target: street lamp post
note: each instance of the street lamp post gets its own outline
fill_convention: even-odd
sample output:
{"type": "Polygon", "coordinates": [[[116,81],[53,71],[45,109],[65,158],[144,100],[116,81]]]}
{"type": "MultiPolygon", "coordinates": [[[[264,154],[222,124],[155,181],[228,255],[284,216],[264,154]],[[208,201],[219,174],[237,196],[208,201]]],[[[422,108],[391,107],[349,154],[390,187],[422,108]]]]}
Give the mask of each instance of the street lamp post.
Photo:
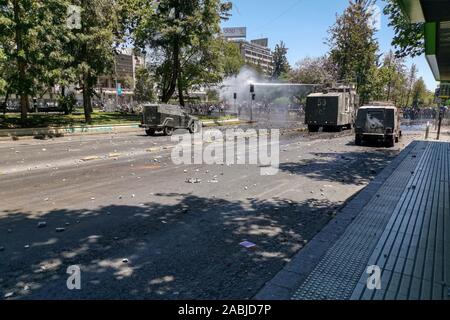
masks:
{"type": "Polygon", "coordinates": [[[442,123],[443,117],[444,108],[442,106],[439,111],[438,129],[437,134],[437,138],[438,142],[440,140],[441,130],[442,123]]]}

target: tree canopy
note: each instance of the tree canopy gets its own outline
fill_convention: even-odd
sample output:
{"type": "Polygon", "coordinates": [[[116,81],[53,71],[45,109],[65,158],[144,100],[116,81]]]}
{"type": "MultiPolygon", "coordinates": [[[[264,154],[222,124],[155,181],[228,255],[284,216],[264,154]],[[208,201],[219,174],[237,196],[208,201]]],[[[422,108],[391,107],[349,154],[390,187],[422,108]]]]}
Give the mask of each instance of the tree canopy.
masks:
{"type": "Polygon", "coordinates": [[[393,27],[395,34],[392,43],[396,50],[395,53],[397,57],[408,57],[406,56],[414,57],[422,55],[425,51],[424,40],[424,23],[411,23],[402,11],[397,2],[393,0],[385,0],[387,4],[384,9],[384,14],[388,16],[390,21],[389,26],[393,27]]]}
{"type": "Polygon", "coordinates": [[[278,44],[277,44],[274,50],[273,55],[273,71],[271,77],[273,79],[279,79],[284,76],[286,77],[291,69],[287,57],[288,49],[283,41],[282,41],[278,44]]]}
{"type": "Polygon", "coordinates": [[[336,64],[338,72],[338,80],[344,82],[357,84],[358,92],[360,95],[362,103],[368,102],[371,98],[373,87],[372,81],[377,65],[377,53],[379,45],[375,38],[375,31],[372,24],[370,24],[373,12],[370,7],[375,3],[371,0],[350,0],[348,6],[342,15],[338,15],[335,23],[329,30],[329,35],[328,42],[330,49],[330,58],[336,64]]]}

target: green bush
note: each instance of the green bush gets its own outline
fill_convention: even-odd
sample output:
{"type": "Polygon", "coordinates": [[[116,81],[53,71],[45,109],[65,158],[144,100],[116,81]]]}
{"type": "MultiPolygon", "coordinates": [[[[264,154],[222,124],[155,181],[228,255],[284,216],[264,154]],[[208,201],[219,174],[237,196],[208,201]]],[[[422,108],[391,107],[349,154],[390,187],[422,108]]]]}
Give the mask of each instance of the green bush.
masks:
{"type": "Polygon", "coordinates": [[[62,110],[64,111],[65,115],[67,115],[71,114],[75,111],[76,107],[76,98],[74,93],[71,93],[66,96],[62,96],[59,100],[59,105],[60,105],[62,110]]]}

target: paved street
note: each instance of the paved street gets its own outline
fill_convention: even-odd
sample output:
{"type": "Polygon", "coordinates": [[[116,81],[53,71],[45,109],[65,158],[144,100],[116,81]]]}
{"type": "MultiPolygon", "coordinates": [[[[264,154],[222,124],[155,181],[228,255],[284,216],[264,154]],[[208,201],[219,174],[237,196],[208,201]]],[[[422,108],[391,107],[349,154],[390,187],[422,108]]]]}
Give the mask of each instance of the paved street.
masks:
{"type": "Polygon", "coordinates": [[[170,156],[173,144],[168,137],[147,137],[142,132],[113,135],[66,137],[46,141],[34,140],[0,141],[0,299],[10,293],[12,299],[111,299],[250,299],[333,217],[347,200],[367,185],[370,180],[411,141],[422,136],[409,131],[396,148],[370,147],[356,147],[350,133],[335,134],[321,133],[313,136],[295,131],[285,131],[281,138],[281,167],[277,176],[261,176],[259,166],[245,165],[226,166],[216,165],[177,166],[173,164],[170,156]],[[71,265],[80,265],[82,273],[82,291],[68,291],[66,268],[71,265]],[[238,244],[247,240],[257,245],[247,250],[238,244]],[[200,183],[186,183],[190,179],[201,179],[200,183]]]}

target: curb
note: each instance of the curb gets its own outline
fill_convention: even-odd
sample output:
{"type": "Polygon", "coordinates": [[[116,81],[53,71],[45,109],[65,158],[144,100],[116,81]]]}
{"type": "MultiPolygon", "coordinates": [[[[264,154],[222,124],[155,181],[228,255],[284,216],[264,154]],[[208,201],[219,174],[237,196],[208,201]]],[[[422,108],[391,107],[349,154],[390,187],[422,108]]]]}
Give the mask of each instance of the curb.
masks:
{"type": "Polygon", "coordinates": [[[225,126],[226,125],[237,125],[243,123],[242,121],[241,121],[237,118],[233,119],[223,120],[219,120],[215,121],[216,120],[201,121],[203,127],[225,126]]]}
{"type": "MultiPolygon", "coordinates": [[[[139,127],[139,123],[132,123],[134,124],[102,125],[86,126],[64,127],[33,128],[17,129],[0,129],[0,141],[4,141],[15,140],[19,138],[53,137],[72,136],[81,135],[104,134],[131,132],[141,130],[139,127]]],[[[234,119],[219,121],[208,121],[202,122],[203,127],[210,127],[230,125],[237,125],[242,123],[238,118],[234,119]]]]}
{"type": "Polygon", "coordinates": [[[25,137],[48,136],[62,136],[67,135],[108,133],[121,132],[139,129],[139,123],[132,123],[134,124],[118,125],[102,125],[86,126],[64,127],[33,128],[17,129],[4,129],[0,130],[0,139],[5,138],[10,139],[16,137],[25,137]]]}

